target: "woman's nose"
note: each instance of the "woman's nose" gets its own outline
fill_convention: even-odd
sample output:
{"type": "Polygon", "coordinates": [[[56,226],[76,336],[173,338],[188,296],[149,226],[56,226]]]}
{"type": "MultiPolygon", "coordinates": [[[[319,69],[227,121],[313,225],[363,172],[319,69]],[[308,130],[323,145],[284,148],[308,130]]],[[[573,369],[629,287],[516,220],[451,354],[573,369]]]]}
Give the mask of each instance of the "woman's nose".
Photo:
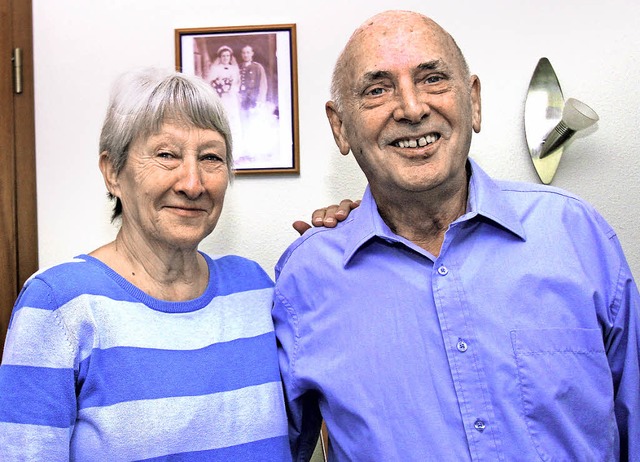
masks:
{"type": "Polygon", "coordinates": [[[189,199],[197,199],[204,191],[204,186],[202,177],[202,173],[197,160],[185,159],[178,172],[179,176],[176,186],[177,191],[185,194],[189,199]]]}

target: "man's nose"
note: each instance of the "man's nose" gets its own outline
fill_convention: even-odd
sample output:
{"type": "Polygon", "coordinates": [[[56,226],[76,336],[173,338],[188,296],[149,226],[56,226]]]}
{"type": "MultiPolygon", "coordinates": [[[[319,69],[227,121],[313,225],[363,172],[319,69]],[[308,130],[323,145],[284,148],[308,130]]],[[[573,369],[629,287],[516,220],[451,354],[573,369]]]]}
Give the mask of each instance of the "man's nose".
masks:
{"type": "Polygon", "coordinates": [[[400,85],[397,92],[397,105],[393,115],[395,120],[408,122],[413,124],[418,123],[425,117],[429,115],[430,111],[430,107],[426,100],[426,95],[422,94],[413,83],[400,85]]]}

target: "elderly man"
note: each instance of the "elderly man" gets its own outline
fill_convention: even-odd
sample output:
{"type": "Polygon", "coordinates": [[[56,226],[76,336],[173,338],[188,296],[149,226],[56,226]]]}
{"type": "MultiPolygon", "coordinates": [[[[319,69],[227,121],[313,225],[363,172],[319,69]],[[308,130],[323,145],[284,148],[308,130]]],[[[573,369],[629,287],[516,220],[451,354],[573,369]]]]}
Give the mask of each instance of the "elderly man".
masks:
{"type": "Polygon", "coordinates": [[[464,58],[452,37],[430,18],[412,12],[392,11],[373,16],[354,32],[338,60],[332,81],[332,99],[325,108],[340,153],[352,152],[369,182],[360,207],[334,229],[318,228],[306,233],[288,248],[277,265],[274,316],[280,347],[280,363],[289,409],[291,443],[295,461],[308,460],[323,417],[328,426],[330,461],[363,461],[568,460],[575,461],[640,460],[639,405],[639,294],[614,231],[592,207],[570,193],[551,187],[491,180],[469,156],[472,133],[481,127],[480,81],[469,72],[464,58]]]}

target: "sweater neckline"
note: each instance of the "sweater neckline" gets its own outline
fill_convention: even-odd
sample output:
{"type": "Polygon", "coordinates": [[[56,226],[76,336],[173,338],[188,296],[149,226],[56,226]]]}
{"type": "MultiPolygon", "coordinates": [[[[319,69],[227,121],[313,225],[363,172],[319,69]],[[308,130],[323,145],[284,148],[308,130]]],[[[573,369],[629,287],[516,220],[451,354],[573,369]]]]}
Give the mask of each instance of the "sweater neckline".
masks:
{"type": "Polygon", "coordinates": [[[206,254],[199,252],[205,259],[209,269],[209,280],[206,288],[202,295],[194,299],[183,301],[171,301],[163,300],[153,297],[140,289],[116,272],[110,267],[96,258],[86,254],[79,255],[77,258],[81,259],[100,268],[104,273],[130,295],[148,307],[155,310],[168,313],[184,313],[196,311],[208,305],[214,297],[216,284],[214,283],[215,273],[213,262],[206,254]]]}

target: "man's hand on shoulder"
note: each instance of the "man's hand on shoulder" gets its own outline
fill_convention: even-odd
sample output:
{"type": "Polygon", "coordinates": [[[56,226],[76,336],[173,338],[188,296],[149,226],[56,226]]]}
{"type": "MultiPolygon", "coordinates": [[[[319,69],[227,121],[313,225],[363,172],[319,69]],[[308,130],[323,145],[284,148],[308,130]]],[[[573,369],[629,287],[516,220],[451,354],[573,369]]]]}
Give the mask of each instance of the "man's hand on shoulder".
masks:
{"type": "MultiPolygon", "coordinates": [[[[312,213],[311,222],[315,227],[325,227],[332,228],[336,226],[338,222],[342,221],[347,218],[351,211],[359,206],[361,201],[359,200],[353,201],[349,199],[344,199],[338,205],[334,204],[323,208],[317,209],[312,213]]],[[[292,224],[293,228],[301,235],[313,226],[304,221],[298,220],[292,224]]]]}

